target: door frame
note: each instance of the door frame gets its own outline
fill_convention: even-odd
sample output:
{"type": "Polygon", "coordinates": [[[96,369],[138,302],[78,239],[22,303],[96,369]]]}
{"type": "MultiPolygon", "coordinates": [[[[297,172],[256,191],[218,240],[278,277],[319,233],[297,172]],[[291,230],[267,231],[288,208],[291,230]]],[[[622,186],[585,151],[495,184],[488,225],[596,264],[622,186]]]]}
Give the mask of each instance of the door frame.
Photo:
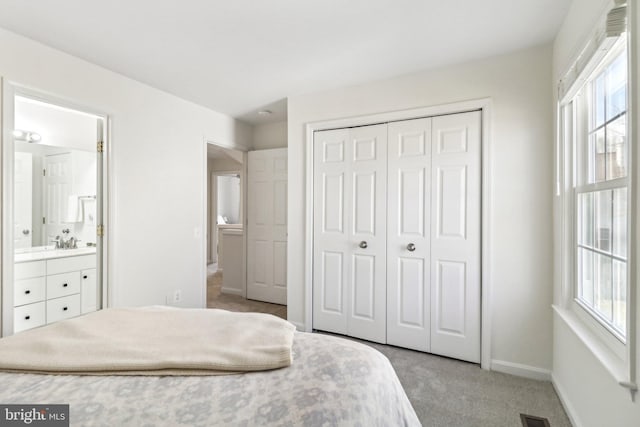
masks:
{"type": "Polygon", "coordinates": [[[112,245],[109,244],[115,209],[114,197],[111,189],[115,188],[115,178],[111,171],[112,166],[111,115],[105,111],[46,92],[26,86],[14,81],[0,78],[1,96],[0,114],[2,125],[2,131],[0,139],[1,195],[1,206],[0,211],[2,218],[0,225],[0,259],[2,263],[0,274],[0,336],[12,335],[13,331],[13,287],[14,279],[13,212],[14,156],[13,135],[8,123],[14,123],[14,100],[16,96],[22,96],[58,106],[90,114],[102,120],[101,126],[97,126],[97,137],[101,136],[105,147],[102,156],[98,156],[97,168],[101,178],[98,182],[97,192],[101,193],[97,200],[97,223],[104,226],[105,232],[100,245],[96,249],[96,264],[101,274],[101,289],[97,290],[102,297],[102,309],[110,307],[113,300],[112,289],[109,282],[112,272],[112,245]]]}
{"type": "Polygon", "coordinates": [[[493,201],[491,191],[493,179],[491,164],[492,143],[491,145],[492,98],[477,99],[438,105],[330,120],[307,123],[305,129],[306,174],[305,183],[306,200],[305,205],[305,249],[304,278],[305,324],[295,326],[308,332],[313,331],[313,251],[314,243],[313,228],[314,172],[313,143],[315,131],[370,125],[442,115],[462,113],[481,110],[481,177],[481,323],[481,368],[491,370],[491,285],[492,281],[491,258],[491,243],[490,239],[492,227],[491,216],[493,201]]]}

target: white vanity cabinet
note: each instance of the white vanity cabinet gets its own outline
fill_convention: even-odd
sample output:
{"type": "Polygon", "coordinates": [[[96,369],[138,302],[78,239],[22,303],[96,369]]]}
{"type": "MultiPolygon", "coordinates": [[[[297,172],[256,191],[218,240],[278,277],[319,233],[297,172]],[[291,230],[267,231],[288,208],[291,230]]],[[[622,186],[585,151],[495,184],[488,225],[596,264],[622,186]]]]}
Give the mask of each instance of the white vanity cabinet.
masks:
{"type": "Polygon", "coordinates": [[[80,315],[97,309],[96,271],[96,255],[71,256],[35,261],[16,263],[14,270],[15,283],[14,292],[14,332],[18,332],[35,327],[80,315]]]}
{"type": "Polygon", "coordinates": [[[40,326],[46,323],[46,312],[44,300],[46,299],[46,261],[33,261],[35,262],[16,263],[14,269],[14,278],[15,282],[14,291],[14,332],[17,332],[35,327],[40,326]]]}
{"type": "Polygon", "coordinates": [[[82,270],[80,275],[81,279],[81,310],[82,314],[98,310],[97,309],[97,291],[96,268],[91,268],[93,269],[82,270]]]}

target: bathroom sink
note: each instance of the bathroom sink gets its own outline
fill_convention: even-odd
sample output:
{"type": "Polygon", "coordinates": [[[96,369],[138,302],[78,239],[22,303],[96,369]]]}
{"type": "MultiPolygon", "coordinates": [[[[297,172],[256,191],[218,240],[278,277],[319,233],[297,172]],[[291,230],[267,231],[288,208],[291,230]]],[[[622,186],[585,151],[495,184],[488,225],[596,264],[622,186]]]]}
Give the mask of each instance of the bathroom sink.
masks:
{"type": "Polygon", "coordinates": [[[55,250],[55,245],[50,245],[48,246],[40,246],[24,248],[16,248],[15,250],[15,254],[33,253],[35,252],[50,251],[55,250]]]}
{"type": "Polygon", "coordinates": [[[21,249],[15,251],[14,260],[17,263],[22,262],[42,260],[75,256],[91,254],[96,254],[96,247],[83,247],[75,249],[56,249],[52,247],[38,247],[36,248],[28,248],[28,250],[21,249]]]}

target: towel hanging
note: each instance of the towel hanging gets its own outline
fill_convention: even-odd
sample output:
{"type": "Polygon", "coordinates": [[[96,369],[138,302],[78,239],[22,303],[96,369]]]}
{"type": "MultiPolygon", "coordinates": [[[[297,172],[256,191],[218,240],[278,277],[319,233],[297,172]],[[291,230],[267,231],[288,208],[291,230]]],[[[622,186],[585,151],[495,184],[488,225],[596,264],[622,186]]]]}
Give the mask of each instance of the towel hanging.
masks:
{"type": "Polygon", "coordinates": [[[83,216],[82,221],[85,225],[94,226],[96,225],[96,198],[82,198],[81,200],[83,207],[83,216]]]}
{"type": "Polygon", "coordinates": [[[82,222],[84,217],[83,206],[80,196],[76,195],[70,195],[68,198],[67,210],[65,220],[62,222],[69,223],[73,223],[82,222]]]}

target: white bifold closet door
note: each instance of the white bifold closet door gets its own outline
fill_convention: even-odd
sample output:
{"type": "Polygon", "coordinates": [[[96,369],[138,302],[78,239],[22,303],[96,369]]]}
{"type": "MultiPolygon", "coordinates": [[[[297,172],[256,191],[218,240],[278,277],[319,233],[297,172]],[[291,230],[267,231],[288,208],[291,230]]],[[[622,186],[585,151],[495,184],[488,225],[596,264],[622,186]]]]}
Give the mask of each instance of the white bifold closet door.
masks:
{"type": "Polygon", "coordinates": [[[480,111],[394,122],[388,124],[317,132],[314,139],[314,239],[313,328],[320,329],[475,362],[480,362],[480,223],[481,167],[480,111]],[[367,244],[365,249],[358,246],[363,240],[367,244]]]}
{"type": "Polygon", "coordinates": [[[472,112],[389,123],[388,177],[387,312],[387,343],[475,362],[480,362],[480,220],[481,168],[480,112],[472,112]]]}
{"type": "Polygon", "coordinates": [[[314,302],[313,319],[314,327],[328,331],[350,335],[377,342],[385,343],[386,337],[386,166],[387,135],[386,124],[362,127],[316,132],[314,139],[314,235],[315,248],[313,259],[313,298],[314,302]]]}
{"type": "Polygon", "coordinates": [[[431,308],[430,281],[430,254],[431,212],[430,208],[431,156],[431,118],[420,119],[389,123],[388,128],[389,139],[388,150],[388,229],[387,252],[388,256],[387,271],[387,343],[422,351],[430,351],[430,312],[431,308]]]}
{"type": "Polygon", "coordinates": [[[481,115],[478,111],[452,115],[433,117],[432,122],[431,224],[431,353],[479,363],[480,358],[481,306],[481,115]]]}

